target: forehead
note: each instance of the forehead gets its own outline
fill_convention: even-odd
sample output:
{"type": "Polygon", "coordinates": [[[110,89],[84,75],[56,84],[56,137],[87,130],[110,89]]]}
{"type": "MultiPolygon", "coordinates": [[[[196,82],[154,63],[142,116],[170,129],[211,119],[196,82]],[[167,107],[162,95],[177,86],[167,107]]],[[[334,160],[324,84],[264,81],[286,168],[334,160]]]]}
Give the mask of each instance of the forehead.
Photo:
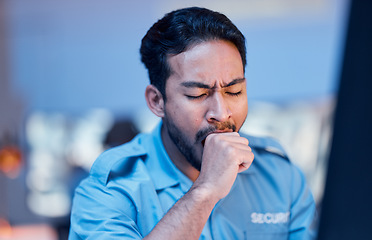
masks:
{"type": "Polygon", "coordinates": [[[168,57],[168,62],[171,69],[171,76],[169,77],[170,83],[175,81],[179,83],[185,81],[201,81],[210,84],[216,83],[225,84],[229,83],[231,80],[244,77],[244,72],[242,60],[239,51],[233,43],[221,40],[217,40],[215,41],[208,41],[197,44],[191,47],[186,51],[179,54],[168,57]]]}

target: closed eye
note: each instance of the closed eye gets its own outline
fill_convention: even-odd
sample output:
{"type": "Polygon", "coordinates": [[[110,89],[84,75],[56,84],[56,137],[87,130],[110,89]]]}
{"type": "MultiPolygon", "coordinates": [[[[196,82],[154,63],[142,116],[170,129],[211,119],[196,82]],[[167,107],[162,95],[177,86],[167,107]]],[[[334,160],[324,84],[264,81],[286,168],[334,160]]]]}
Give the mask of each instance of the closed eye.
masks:
{"type": "Polygon", "coordinates": [[[238,91],[240,92],[227,92],[225,93],[231,96],[238,96],[242,94],[242,91],[238,91]]]}
{"type": "Polygon", "coordinates": [[[208,94],[203,93],[205,94],[198,95],[196,96],[190,95],[186,95],[186,97],[192,100],[200,99],[207,95],[208,94]]]}

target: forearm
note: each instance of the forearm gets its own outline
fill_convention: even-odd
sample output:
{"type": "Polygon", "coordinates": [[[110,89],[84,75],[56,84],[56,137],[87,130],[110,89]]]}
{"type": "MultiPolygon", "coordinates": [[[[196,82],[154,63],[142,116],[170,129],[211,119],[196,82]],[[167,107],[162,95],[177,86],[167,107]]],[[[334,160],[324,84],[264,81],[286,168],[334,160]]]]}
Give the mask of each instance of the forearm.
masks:
{"type": "Polygon", "coordinates": [[[240,137],[238,133],[223,133],[218,134],[211,134],[206,139],[203,155],[202,166],[200,173],[190,190],[177,202],[159,222],[145,239],[198,239],[213,209],[217,202],[228,194],[235,180],[238,173],[248,168],[252,162],[254,157],[248,144],[248,140],[244,138],[240,137]]]}
{"type": "Polygon", "coordinates": [[[149,240],[156,239],[197,239],[199,238],[211,212],[218,200],[208,192],[208,190],[198,187],[193,186],[188,193],[187,193],[175,204],[155,227],[145,239],[149,240]]]}

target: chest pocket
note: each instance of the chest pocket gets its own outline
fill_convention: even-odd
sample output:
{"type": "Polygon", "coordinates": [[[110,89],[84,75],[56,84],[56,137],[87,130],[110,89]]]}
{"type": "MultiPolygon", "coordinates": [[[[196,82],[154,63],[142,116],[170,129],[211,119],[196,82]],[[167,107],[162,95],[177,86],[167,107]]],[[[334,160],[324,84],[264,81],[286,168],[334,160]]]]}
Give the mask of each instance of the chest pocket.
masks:
{"type": "Polygon", "coordinates": [[[248,198],[252,196],[256,197],[258,196],[257,192],[249,194],[245,197],[244,192],[240,187],[232,190],[235,197],[227,197],[217,204],[210,217],[209,224],[212,239],[229,239],[238,240],[242,239],[265,240],[276,239],[274,240],[288,239],[288,232],[290,216],[290,211],[287,205],[276,202],[269,202],[266,204],[262,204],[268,197],[259,198],[259,202],[248,198]]]}
{"type": "Polygon", "coordinates": [[[276,170],[277,165],[269,166],[260,163],[265,160],[256,158],[254,168],[251,172],[239,174],[229,194],[216,205],[209,219],[210,223],[211,234],[213,239],[244,239],[264,240],[276,239],[274,240],[288,239],[289,224],[290,218],[290,204],[291,200],[288,188],[288,181],[281,179],[276,170]]]}
{"type": "MultiPolygon", "coordinates": [[[[234,214],[234,217],[228,214],[217,211],[212,214],[209,221],[209,225],[212,239],[230,239],[237,240],[242,239],[265,240],[269,240],[273,239],[277,240],[288,239],[288,223],[285,218],[281,221],[274,222],[267,218],[262,221],[260,213],[253,217],[251,216],[255,214],[247,214],[243,211],[239,214],[234,214]]],[[[278,215],[286,215],[286,213],[278,213],[278,215]]]]}
{"type": "Polygon", "coordinates": [[[274,239],[288,239],[288,226],[289,222],[290,212],[273,212],[261,213],[253,212],[250,216],[250,221],[247,226],[249,229],[245,233],[245,239],[263,239],[267,240],[274,239]]]}

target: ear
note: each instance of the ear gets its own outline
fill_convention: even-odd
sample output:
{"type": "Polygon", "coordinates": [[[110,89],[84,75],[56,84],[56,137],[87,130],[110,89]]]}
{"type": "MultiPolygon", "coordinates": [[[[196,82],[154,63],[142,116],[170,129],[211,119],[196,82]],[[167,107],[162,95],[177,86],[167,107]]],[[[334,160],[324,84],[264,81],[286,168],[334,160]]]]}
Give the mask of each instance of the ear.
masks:
{"type": "Polygon", "coordinates": [[[153,85],[148,85],[146,88],[145,92],[145,96],[147,104],[150,110],[157,116],[161,118],[164,117],[164,100],[162,95],[158,89],[153,85]]]}

